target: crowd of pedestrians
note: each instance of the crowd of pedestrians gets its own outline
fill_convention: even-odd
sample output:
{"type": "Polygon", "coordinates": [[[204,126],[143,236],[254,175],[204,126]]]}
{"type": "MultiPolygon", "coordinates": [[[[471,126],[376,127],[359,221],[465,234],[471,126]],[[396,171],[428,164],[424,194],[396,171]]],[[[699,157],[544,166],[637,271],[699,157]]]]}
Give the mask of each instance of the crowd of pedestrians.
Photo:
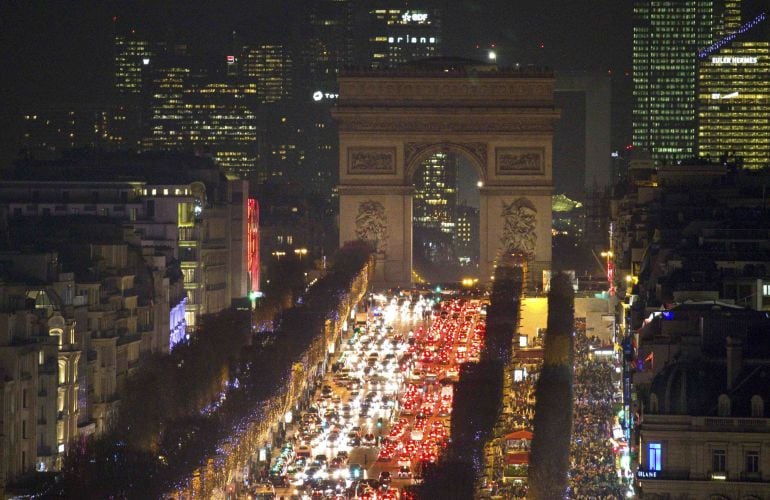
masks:
{"type": "MultiPolygon", "coordinates": [[[[586,337],[585,322],[576,321],[575,342],[574,402],[573,417],[572,444],[570,452],[570,471],[568,497],[575,500],[592,499],[622,499],[627,488],[619,475],[611,440],[614,412],[620,397],[613,382],[614,368],[612,359],[599,359],[592,354],[601,347],[599,339],[586,337]]],[[[513,382],[510,394],[513,410],[508,427],[512,430],[526,429],[532,430],[534,414],[536,380],[538,376],[538,367],[529,365],[526,379],[513,382]]],[[[512,481],[498,487],[497,492],[506,498],[523,499],[527,497],[527,486],[526,479],[522,481],[512,481]]]]}
{"type": "Polygon", "coordinates": [[[620,477],[611,441],[612,423],[616,407],[620,402],[620,396],[613,382],[614,368],[612,359],[599,359],[593,355],[601,346],[598,339],[586,337],[585,323],[576,322],[575,341],[575,365],[573,419],[569,497],[577,500],[588,499],[610,499],[623,498],[626,489],[620,477]]]}

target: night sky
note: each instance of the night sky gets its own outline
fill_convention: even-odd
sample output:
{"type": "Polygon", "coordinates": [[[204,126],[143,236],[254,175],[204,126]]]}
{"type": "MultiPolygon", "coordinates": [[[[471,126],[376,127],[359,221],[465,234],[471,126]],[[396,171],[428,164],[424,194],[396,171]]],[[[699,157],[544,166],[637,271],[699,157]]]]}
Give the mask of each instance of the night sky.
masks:
{"type": "MultiPolygon", "coordinates": [[[[166,1],[0,0],[0,49],[2,53],[2,115],[0,146],[0,167],[14,159],[18,131],[14,124],[20,114],[34,107],[62,103],[98,102],[107,98],[110,86],[113,15],[127,25],[133,25],[156,38],[192,42],[195,51],[213,58],[228,53],[233,29],[243,40],[276,38],[283,32],[286,18],[302,10],[304,2],[297,0],[234,0],[220,1],[170,0],[166,1]]],[[[437,0],[439,6],[445,9],[445,55],[479,57],[475,45],[497,44],[500,63],[504,65],[516,62],[546,65],[558,70],[614,71],[616,88],[616,126],[613,133],[613,147],[628,137],[629,122],[625,93],[630,97],[629,78],[623,76],[631,67],[631,2],[612,0],[437,0]]]]}

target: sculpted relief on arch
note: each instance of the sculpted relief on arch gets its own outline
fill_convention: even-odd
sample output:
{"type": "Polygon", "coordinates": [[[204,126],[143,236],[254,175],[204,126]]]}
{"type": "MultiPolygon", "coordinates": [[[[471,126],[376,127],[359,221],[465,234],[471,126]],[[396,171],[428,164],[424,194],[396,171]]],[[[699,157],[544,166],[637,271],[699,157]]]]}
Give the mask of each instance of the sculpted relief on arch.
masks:
{"type": "Polygon", "coordinates": [[[356,227],[355,232],[356,236],[359,240],[366,241],[372,244],[377,253],[386,253],[388,240],[388,220],[385,208],[381,202],[372,200],[368,200],[359,203],[358,211],[356,216],[355,223],[356,227]]]}
{"type": "Polygon", "coordinates": [[[529,257],[533,256],[536,248],[537,238],[536,228],[537,216],[537,211],[532,202],[525,198],[519,198],[509,203],[502,202],[501,216],[504,221],[500,241],[503,251],[510,253],[520,253],[529,257]]]}

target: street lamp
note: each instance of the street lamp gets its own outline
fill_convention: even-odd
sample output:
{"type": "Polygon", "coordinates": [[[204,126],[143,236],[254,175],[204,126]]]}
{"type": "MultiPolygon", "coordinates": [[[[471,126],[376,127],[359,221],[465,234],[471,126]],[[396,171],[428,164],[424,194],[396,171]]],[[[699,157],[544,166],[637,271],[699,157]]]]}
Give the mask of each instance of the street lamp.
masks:
{"type": "Polygon", "coordinates": [[[299,256],[300,260],[302,260],[302,257],[308,254],[308,249],[306,248],[295,248],[294,251],[295,254],[299,256]]]}
{"type": "Polygon", "coordinates": [[[276,251],[272,252],[272,255],[278,259],[276,260],[280,260],[281,257],[286,255],[286,252],[284,251],[276,251]]]}

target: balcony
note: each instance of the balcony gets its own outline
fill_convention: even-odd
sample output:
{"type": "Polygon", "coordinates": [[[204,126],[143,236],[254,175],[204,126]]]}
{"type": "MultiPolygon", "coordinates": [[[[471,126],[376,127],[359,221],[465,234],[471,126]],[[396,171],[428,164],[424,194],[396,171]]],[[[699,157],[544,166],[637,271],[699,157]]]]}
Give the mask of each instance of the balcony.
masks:
{"type": "Polygon", "coordinates": [[[178,230],[179,231],[178,236],[179,241],[184,241],[197,242],[198,238],[198,232],[196,227],[179,227],[178,230]]]}

